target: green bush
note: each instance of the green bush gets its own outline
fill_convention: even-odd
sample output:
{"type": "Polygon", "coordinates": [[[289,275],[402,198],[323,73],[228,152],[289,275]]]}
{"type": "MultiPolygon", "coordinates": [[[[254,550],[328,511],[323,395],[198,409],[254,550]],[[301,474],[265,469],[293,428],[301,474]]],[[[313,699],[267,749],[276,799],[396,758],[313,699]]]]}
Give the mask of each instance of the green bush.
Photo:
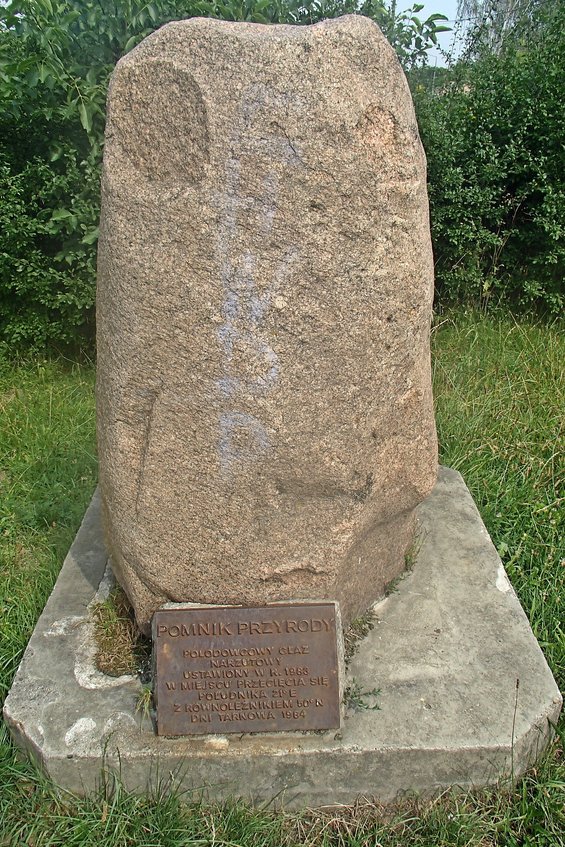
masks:
{"type": "Polygon", "coordinates": [[[565,4],[544,4],[525,28],[520,26],[508,39],[498,56],[487,51],[468,64],[463,62],[432,91],[415,81],[414,89],[421,132],[427,153],[432,230],[436,262],[436,287],[439,304],[455,301],[485,305],[490,302],[509,304],[525,309],[537,308],[556,315],[565,306],[563,284],[565,272],[565,109],[562,90],[565,77],[565,4]]]}
{"type": "Polygon", "coordinates": [[[110,74],[117,59],[154,28],[157,19],[154,7],[134,0],[117,6],[107,0],[52,0],[17,0],[0,12],[0,226],[3,235],[0,256],[0,346],[15,351],[43,348],[48,345],[92,340],[97,228],[99,213],[99,178],[104,122],[105,95],[110,74]]]}
{"type": "Polygon", "coordinates": [[[35,349],[53,342],[66,344],[75,340],[77,328],[87,337],[91,335],[94,291],[92,283],[95,267],[93,245],[96,239],[98,210],[95,199],[98,188],[98,170],[89,159],[82,160],[73,146],[68,143],[59,153],[57,162],[51,162],[36,149],[32,158],[22,163],[15,162],[8,149],[0,149],[0,230],[3,236],[0,251],[0,320],[2,345],[12,350],[35,349]]]}
{"type": "Polygon", "coordinates": [[[246,21],[306,23],[355,11],[376,19],[388,36],[407,69],[421,63],[442,27],[440,14],[420,21],[421,4],[399,14],[393,1],[389,6],[382,0],[260,0],[42,0],[15,0],[6,7],[0,7],[0,175],[2,244],[0,248],[0,346],[12,350],[41,348],[52,342],[59,344],[91,337],[93,325],[94,276],[99,200],[99,172],[102,150],[106,91],[109,77],[117,60],[157,27],[168,21],[199,15],[246,21]]]}

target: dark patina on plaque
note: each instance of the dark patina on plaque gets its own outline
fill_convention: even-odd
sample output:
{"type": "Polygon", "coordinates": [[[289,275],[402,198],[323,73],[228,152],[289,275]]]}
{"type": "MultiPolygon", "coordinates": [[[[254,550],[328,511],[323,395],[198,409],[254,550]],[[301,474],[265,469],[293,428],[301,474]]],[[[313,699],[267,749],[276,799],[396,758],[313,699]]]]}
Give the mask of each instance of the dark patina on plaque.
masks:
{"type": "Polygon", "coordinates": [[[339,728],[340,712],[335,604],[305,604],[279,604],[262,607],[221,607],[164,609],[156,612],[153,619],[153,641],[155,660],[155,689],[158,734],[168,736],[199,734],[317,730],[339,728]]]}

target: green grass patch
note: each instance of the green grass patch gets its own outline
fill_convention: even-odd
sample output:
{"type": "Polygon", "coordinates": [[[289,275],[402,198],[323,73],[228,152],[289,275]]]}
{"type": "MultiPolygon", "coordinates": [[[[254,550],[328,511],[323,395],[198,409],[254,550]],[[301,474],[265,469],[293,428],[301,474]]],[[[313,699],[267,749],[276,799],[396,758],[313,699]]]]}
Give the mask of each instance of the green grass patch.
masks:
{"type": "Polygon", "coordinates": [[[16,365],[0,361],[0,697],[4,696],[66,553],[96,484],[95,430],[93,400],[94,372],[92,366],[81,366],[62,361],[37,360],[31,363],[16,365]]]}
{"type": "Polygon", "coordinates": [[[442,320],[433,333],[434,385],[441,462],[462,472],[561,688],[565,690],[565,337],[562,326],[535,325],[513,321],[479,318],[475,315],[456,314],[442,320]]]}
{"type": "MultiPolygon", "coordinates": [[[[563,418],[565,383],[565,341],[557,326],[549,327],[460,313],[441,318],[433,332],[435,394],[442,462],[460,470],[469,485],[562,689],[565,679],[563,524],[564,517],[563,418]]],[[[253,809],[241,803],[209,804],[204,796],[160,793],[147,797],[134,797],[109,778],[97,795],[83,800],[59,793],[28,763],[18,761],[3,727],[0,731],[0,847],[189,847],[194,844],[221,847],[439,847],[562,847],[565,843],[565,765],[561,742],[509,794],[499,791],[447,794],[430,804],[408,799],[397,807],[384,809],[368,802],[337,810],[282,814],[267,807],[253,809]]],[[[18,366],[0,363],[0,687],[4,695],[95,486],[93,368],[57,361],[33,361],[18,366]]]]}

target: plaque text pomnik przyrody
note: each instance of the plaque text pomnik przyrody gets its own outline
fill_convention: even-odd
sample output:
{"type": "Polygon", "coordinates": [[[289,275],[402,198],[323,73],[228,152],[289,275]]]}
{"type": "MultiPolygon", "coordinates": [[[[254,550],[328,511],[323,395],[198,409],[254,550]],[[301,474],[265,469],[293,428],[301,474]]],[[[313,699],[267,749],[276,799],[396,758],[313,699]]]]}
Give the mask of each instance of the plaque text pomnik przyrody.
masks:
{"type": "Polygon", "coordinates": [[[159,735],[217,734],[254,732],[321,730],[340,727],[340,713],[335,604],[273,605],[253,608],[223,607],[165,609],[155,612],[153,624],[156,675],[157,725],[159,735]]]}

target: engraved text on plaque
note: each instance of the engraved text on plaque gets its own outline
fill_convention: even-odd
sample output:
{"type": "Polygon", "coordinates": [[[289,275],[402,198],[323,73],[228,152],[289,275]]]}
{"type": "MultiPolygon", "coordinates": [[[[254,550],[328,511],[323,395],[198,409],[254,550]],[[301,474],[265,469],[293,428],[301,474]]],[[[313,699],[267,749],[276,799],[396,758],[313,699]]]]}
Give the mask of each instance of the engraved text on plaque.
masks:
{"type": "Polygon", "coordinates": [[[313,603],[250,608],[234,607],[211,607],[164,609],[155,612],[153,623],[158,735],[173,735],[316,730],[338,728],[340,724],[339,688],[335,605],[331,603],[313,603]]]}

